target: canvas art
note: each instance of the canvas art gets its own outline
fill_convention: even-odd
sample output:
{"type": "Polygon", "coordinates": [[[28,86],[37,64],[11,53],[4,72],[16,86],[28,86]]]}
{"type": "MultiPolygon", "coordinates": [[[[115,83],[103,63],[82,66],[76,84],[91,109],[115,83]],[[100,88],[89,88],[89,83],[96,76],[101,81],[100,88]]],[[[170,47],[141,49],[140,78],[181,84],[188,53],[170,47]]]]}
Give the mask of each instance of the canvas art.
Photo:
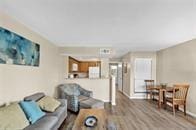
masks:
{"type": "Polygon", "coordinates": [[[14,33],[8,30],[1,27],[0,28],[0,64],[9,64],[22,65],[35,66],[39,66],[40,52],[40,45],[33,42],[14,33]]]}

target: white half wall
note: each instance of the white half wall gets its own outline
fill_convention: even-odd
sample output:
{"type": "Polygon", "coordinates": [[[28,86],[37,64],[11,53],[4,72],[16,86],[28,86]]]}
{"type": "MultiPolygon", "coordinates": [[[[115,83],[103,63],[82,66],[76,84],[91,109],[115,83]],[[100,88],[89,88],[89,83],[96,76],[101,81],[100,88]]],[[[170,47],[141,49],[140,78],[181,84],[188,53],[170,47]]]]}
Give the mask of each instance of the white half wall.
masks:
{"type": "Polygon", "coordinates": [[[93,97],[97,99],[99,99],[105,102],[109,102],[110,100],[110,82],[109,78],[96,79],[82,78],[81,79],[77,78],[75,79],[65,79],[64,83],[75,83],[79,84],[82,88],[92,91],[93,91],[93,97]]]}

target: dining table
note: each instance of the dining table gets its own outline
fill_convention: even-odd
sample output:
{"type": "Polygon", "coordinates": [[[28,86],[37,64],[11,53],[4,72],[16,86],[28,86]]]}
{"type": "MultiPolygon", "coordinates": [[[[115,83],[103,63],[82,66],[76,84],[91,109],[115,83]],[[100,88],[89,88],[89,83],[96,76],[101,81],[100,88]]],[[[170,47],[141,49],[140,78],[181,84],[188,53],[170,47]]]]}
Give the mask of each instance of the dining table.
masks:
{"type": "Polygon", "coordinates": [[[158,108],[161,108],[163,103],[164,107],[165,109],[166,107],[166,92],[171,93],[173,93],[173,87],[169,86],[155,85],[150,87],[151,92],[154,91],[158,91],[158,108]]]}

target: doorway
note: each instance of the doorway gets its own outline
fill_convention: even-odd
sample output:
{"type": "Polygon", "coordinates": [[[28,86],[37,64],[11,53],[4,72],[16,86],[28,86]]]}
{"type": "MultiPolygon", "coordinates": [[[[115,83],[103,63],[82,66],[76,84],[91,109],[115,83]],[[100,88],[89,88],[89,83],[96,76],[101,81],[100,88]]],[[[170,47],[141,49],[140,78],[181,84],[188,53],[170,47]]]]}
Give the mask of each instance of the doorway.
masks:
{"type": "Polygon", "coordinates": [[[123,79],[122,74],[123,76],[122,69],[122,63],[110,63],[109,68],[110,75],[116,76],[115,77],[115,81],[116,89],[122,92],[123,90],[123,86],[122,88],[123,84],[122,79],[123,79]]]}

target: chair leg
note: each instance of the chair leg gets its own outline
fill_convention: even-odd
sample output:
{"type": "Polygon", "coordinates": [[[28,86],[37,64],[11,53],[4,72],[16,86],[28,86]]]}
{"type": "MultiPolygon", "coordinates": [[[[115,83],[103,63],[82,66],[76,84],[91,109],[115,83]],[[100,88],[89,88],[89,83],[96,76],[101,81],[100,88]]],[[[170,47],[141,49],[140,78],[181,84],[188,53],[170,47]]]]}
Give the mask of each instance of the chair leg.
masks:
{"type": "Polygon", "coordinates": [[[148,99],[148,93],[146,91],[146,99],[148,99]]]}
{"type": "Polygon", "coordinates": [[[150,100],[152,100],[152,92],[150,90],[150,100]]]}
{"type": "Polygon", "coordinates": [[[175,105],[173,103],[173,114],[175,117],[175,105]]]}
{"type": "Polygon", "coordinates": [[[179,105],[176,105],[175,107],[178,112],[179,109],[179,105]]]}
{"type": "Polygon", "coordinates": [[[186,104],[184,104],[184,114],[186,117],[186,104]]]}
{"type": "Polygon", "coordinates": [[[164,105],[165,111],[167,108],[167,103],[166,100],[164,105]]]}

